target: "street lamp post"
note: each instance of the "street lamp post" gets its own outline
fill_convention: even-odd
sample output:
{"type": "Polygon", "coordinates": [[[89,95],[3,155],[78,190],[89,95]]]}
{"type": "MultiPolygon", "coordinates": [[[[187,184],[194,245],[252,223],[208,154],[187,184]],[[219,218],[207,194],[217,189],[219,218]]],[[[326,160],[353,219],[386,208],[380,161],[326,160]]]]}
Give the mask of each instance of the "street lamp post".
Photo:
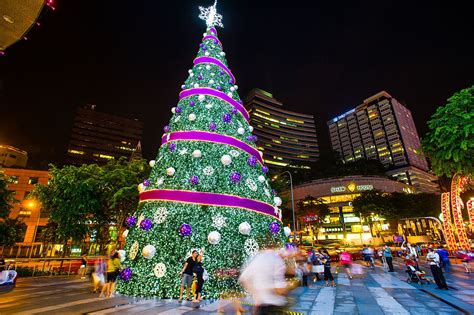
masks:
{"type": "Polygon", "coordinates": [[[295,214],[294,199],[293,184],[292,180],[292,176],[291,172],[287,171],[284,171],[274,176],[275,180],[279,176],[286,173],[287,174],[289,175],[290,181],[291,200],[292,204],[292,208],[293,226],[294,241],[296,244],[296,227],[295,214]]]}

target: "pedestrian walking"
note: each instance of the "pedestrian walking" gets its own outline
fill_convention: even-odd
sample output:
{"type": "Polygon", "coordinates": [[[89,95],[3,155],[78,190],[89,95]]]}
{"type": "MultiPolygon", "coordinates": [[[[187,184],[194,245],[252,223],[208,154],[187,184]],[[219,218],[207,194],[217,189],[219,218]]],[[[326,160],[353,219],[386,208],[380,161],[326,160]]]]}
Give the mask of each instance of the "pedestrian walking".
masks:
{"type": "Polygon", "coordinates": [[[465,273],[470,273],[471,271],[469,265],[469,264],[473,259],[474,254],[467,251],[461,251],[461,260],[462,264],[465,269],[465,273]]]}
{"type": "Polygon", "coordinates": [[[444,268],[444,272],[447,273],[449,273],[451,268],[451,264],[449,258],[449,252],[442,246],[440,246],[436,252],[437,252],[440,257],[441,267],[444,268]]]}
{"type": "Polygon", "coordinates": [[[186,289],[186,300],[191,301],[191,297],[190,299],[191,293],[191,288],[193,281],[193,271],[196,264],[197,257],[199,256],[197,250],[193,250],[192,255],[188,258],[186,260],[180,274],[182,279],[181,280],[181,284],[179,297],[178,302],[182,302],[182,298],[185,287],[186,289]]]}
{"type": "Polygon", "coordinates": [[[391,250],[387,245],[384,245],[383,250],[383,255],[388,266],[389,270],[389,272],[394,272],[393,265],[393,261],[392,263],[393,258],[391,250]]]}
{"type": "Polygon", "coordinates": [[[321,260],[318,258],[322,256],[313,248],[308,258],[308,262],[311,266],[311,273],[313,277],[313,283],[314,283],[320,280],[319,275],[320,272],[323,272],[324,269],[320,270],[320,266],[323,264],[319,261],[321,260]]]}
{"type": "Polygon", "coordinates": [[[114,251],[107,262],[107,266],[106,283],[103,287],[99,296],[100,297],[109,297],[109,298],[114,296],[113,293],[114,293],[116,281],[119,274],[119,271],[121,266],[119,257],[118,252],[114,251]]]}
{"type": "Polygon", "coordinates": [[[85,254],[84,253],[81,257],[81,265],[79,270],[79,274],[81,278],[81,279],[85,279],[85,277],[87,273],[87,264],[88,266],[87,255],[85,254]]]}
{"type": "Polygon", "coordinates": [[[341,267],[345,269],[346,272],[349,279],[352,279],[351,267],[352,263],[352,258],[350,253],[346,251],[343,251],[340,255],[340,263],[341,267]]]}
{"type": "Polygon", "coordinates": [[[99,287],[103,287],[105,284],[105,274],[107,270],[107,265],[105,261],[104,261],[101,256],[96,262],[94,266],[94,271],[92,274],[93,289],[93,293],[97,293],[99,289],[99,287]]]}
{"type": "Polygon", "coordinates": [[[270,248],[259,253],[254,257],[244,269],[239,277],[239,281],[246,290],[252,295],[255,302],[255,315],[281,315],[286,314],[285,307],[287,303],[286,296],[288,289],[285,279],[286,266],[284,261],[277,251],[270,246],[270,248]]]}
{"type": "Polygon", "coordinates": [[[429,248],[428,251],[426,258],[430,266],[431,271],[434,279],[437,285],[438,289],[441,289],[448,290],[448,287],[441,268],[440,265],[440,258],[439,254],[435,252],[433,248],[429,248]]]}
{"type": "Polygon", "coordinates": [[[323,250],[323,254],[322,261],[324,265],[324,278],[326,287],[329,287],[329,281],[331,281],[331,285],[334,287],[336,287],[336,285],[334,281],[334,278],[331,272],[331,258],[327,250],[323,250]]]}
{"type": "Polygon", "coordinates": [[[197,282],[193,302],[197,303],[201,301],[202,297],[202,292],[204,281],[205,281],[204,276],[205,270],[202,264],[203,252],[202,250],[201,252],[196,258],[195,265],[193,269],[193,273],[196,274],[196,280],[197,282]]]}

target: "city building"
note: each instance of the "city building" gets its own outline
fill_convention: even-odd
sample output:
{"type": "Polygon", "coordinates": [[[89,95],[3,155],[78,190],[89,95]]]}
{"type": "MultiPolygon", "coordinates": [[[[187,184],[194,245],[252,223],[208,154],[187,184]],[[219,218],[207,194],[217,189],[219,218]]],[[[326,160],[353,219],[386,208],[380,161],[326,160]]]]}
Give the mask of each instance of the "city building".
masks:
{"type": "Polygon", "coordinates": [[[15,147],[3,144],[0,144],[0,166],[7,167],[20,167],[22,168],[26,167],[28,159],[28,153],[15,147]]]}
{"type": "Polygon", "coordinates": [[[439,192],[435,176],[428,172],[429,168],[425,157],[417,151],[420,146],[420,140],[411,113],[407,108],[386,92],[382,91],[364,100],[362,104],[328,121],[329,131],[332,149],[340,153],[343,160],[349,162],[362,158],[373,159],[378,159],[388,171],[388,174],[399,180],[416,187],[418,191],[427,192],[439,192]]]}
{"type": "Polygon", "coordinates": [[[319,156],[319,149],[317,136],[315,126],[314,116],[290,111],[283,109],[283,104],[274,98],[272,94],[260,89],[253,89],[248,95],[245,102],[245,106],[249,113],[250,117],[250,123],[254,128],[254,134],[258,137],[257,144],[259,150],[263,152],[263,157],[266,163],[271,167],[309,167],[305,164],[316,161],[319,156]]]}
{"type": "Polygon", "coordinates": [[[92,163],[105,164],[108,160],[121,157],[135,158],[142,153],[136,150],[141,150],[140,143],[143,131],[143,124],[140,120],[120,117],[115,115],[96,111],[96,105],[86,105],[78,108],[74,120],[66,161],[69,164],[79,165],[92,163]]]}
{"type": "MultiPolygon", "coordinates": [[[[311,243],[318,241],[342,241],[349,244],[379,243],[393,238],[393,230],[397,231],[397,226],[391,227],[389,222],[376,216],[368,218],[361,218],[359,214],[354,212],[352,201],[362,193],[371,190],[376,190],[389,193],[397,192],[414,193],[414,189],[409,185],[383,177],[377,176],[348,176],[344,177],[340,177],[321,179],[302,184],[294,187],[294,195],[295,205],[299,205],[308,196],[319,199],[329,207],[330,215],[324,219],[321,227],[315,229],[313,222],[315,218],[311,215],[307,216],[302,216],[298,215],[299,209],[295,209],[297,217],[298,229],[303,235],[301,240],[311,243]]],[[[285,208],[291,208],[290,203],[285,208]]],[[[289,191],[282,194],[287,196],[289,191]]]]}
{"type": "MultiPolygon", "coordinates": [[[[39,202],[29,196],[30,192],[34,189],[35,185],[40,184],[47,184],[49,180],[49,176],[48,171],[35,170],[15,168],[2,168],[3,172],[9,177],[10,181],[8,185],[8,190],[13,192],[15,198],[18,202],[14,204],[9,217],[14,219],[19,217],[27,226],[27,228],[23,242],[18,245],[27,245],[31,247],[33,245],[38,245],[37,251],[39,249],[40,241],[44,226],[47,224],[49,214],[43,210],[39,202]]],[[[27,251],[27,246],[22,248],[27,251]]]]}

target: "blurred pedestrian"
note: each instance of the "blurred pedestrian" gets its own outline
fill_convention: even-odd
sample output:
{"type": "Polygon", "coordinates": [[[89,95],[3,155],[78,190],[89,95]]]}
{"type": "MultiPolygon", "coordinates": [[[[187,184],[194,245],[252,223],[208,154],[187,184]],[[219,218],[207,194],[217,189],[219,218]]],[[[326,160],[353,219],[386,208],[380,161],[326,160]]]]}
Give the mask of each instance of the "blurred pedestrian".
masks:
{"type": "Polygon", "coordinates": [[[437,285],[438,289],[443,289],[448,290],[448,287],[441,268],[440,265],[440,258],[439,254],[435,252],[433,248],[429,248],[428,251],[426,258],[430,266],[431,271],[434,279],[437,285]]]}
{"type": "Polygon", "coordinates": [[[103,287],[105,284],[105,274],[107,270],[107,265],[105,261],[104,261],[102,257],[99,257],[96,262],[94,266],[94,271],[92,274],[93,289],[93,293],[97,293],[99,289],[99,287],[103,287]]]}
{"type": "Polygon", "coordinates": [[[462,264],[465,269],[465,273],[470,273],[471,271],[469,265],[469,264],[473,259],[474,254],[471,253],[467,251],[461,251],[460,254],[462,264]]]}
{"type": "Polygon", "coordinates": [[[193,281],[193,271],[196,264],[196,260],[198,256],[198,252],[197,250],[193,250],[191,256],[187,258],[182,269],[180,274],[182,279],[181,280],[181,284],[179,297],[178,302],[182,302],[182,298],[185,287],[186,289],[186,300],[191,301],[190,297],[191,295],[191,288],[193,281]]]}
{"type": "Polygon", "coordinates": [[[442,246],[440,246],[436,252],[437,252],[440,257],[440,259],[441,267],[444,268],[444,272],[447,273],[449,273],[451,268],[451,264],[449,258],[449,252],[442,246]]]}
{"type": "Polygon", "coordinates": [[[329,281],[331,281],[331,285],[334,287],[336,287],[336,285],[334,281],[334,278],[331,272],[331,258],[327,250],[322,250],[323,254],[322,261],[324,265],[324,278],[326,287],[329,287],[329,281]]]}
{"type": "Polygon", "coordinates": [[[121,266],[119,257],[118,252],[114,251],[107,262],[107,266],[106,283],[102,288],[101,292],[99,296],[100,297],[113,297],[116,281],[119,274],[119,271],[121,266]]]}
{"type": "Polygon", "coordinates": [[[87,273],[87,264],[88,266],[87,255],[85,254],[84,253],[81,257],[81,265],[79,270],[79,274],[81,278],[81,279],[85,279],[85,277],[87,273]]]}
{"type": "Polygon", "coordinates": [[[345,270],[349,279],[352,279],[351,268],[352,262],[352,258],[350,253],[345,250],[340,254],[340,264],[345,270]]]}
{"type": "Polygon", "coordinates": [[[319,259],[319,258],[321,255],[313,248],[308,257],[308,263],[312,264],[311,265],[311,273],[313,277],[313,283],[322,279],[319,278],[319,273],[320,271],[318,266],[321,266],[322,264],[319,259]]]}
{"type": "Polygon", "coordinates": [[[255,303],[255,315],[273,315],[286,314],[285,309],[287,302],[286,295],[288,291],[287,284],[285,280],[285,276],[286,268],[285,263],[279,253],[270,246],[270,248],[259,253],[253,258],[241,273],[239,280],[244,288],[253,296],[255,303]]]}
{"type": "Polygon", "coordinates": [[[393,258],[391,250],[387,245],[384,245],[383,250],[383,255],[388,266],[389,270],[389,272],[394,272],[393,265],[393,261],[392,263],[393,258]]]}

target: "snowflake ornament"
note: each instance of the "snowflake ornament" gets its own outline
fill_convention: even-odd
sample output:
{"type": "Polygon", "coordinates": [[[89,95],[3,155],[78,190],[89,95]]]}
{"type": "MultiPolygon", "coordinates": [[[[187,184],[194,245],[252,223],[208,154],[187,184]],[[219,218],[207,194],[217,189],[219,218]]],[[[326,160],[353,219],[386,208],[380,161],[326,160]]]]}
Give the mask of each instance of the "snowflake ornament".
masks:
{"type": "Polygon", "coordinates": [[[259,246],[257,242],[252,238],[250,238],[245,241],[244,246],[245,253],[249,256],[253,256],[257,254],[259,250],[259,246]]]}
{"type": "Polygon", "coordinates": [[[257,186],[255,182],[252,179],[248,178],[245,182],[247,186],[248,186],[250,190],[255,192],[257,190],[257,186]]]}
{"type": "Polygon", "coordinates": [[[132,245],[129,251],[129,259],[134,260],[136,257],[138,253],[139,249],[139,244],[136,240],[132,245]]]}
{"type": "Polygon", "coordinates": [[[166,207],[158,207],[155,212],[154,215],[153,219],[154,223],[159,224],[163,223],[166,220],[168,212],[166,207]]]}
{"type": "Polygon", "coordinates": [[[212,166],[208,166],[203,169],[203,174],[208,176],[212,176],[214,172],[214,170],[212,166]]]}
{"type": "Polygon", "coordinates": [[[157,179],[156,184],[158,187],[162,185],[164,183],[164,179],[165,178],[161,177],[157,179]]]}
{"type": "Polygon", "coordinates": [[[213,221],[212,226],[220,230],[222,228],[227,226],[226,222],[226,218],[219,214],[212,218],[213,221]]]}
{"type": "Polygon", "coordinates": [[[188,150],[185,148],[179,150],[179,155],[183,155],[187,154],[188,150]]]}
{"type": "Polygon", "coordinates": [[[229,153],[229,155],[231,155],[233,157],[237,157],[241,154],[239,152],[235,150],[231,150],[229,153]]]}
{"type": "Polygon", "coordinates": [[[177,116],[174,120],[175,123],[179,121],[181,116],[177,116]]]}
{"type": "Polygon", "coordinates": [[[217,5],[217,0],[214,3],[214,5],[206,8],[202,7],[199,7],[200,13],[199,18],[205,21],[208,28],[215,27],[213,26],[218,26],[222,28],[224,27],[222,23],[222,15],[217,13],[216,7],[217,5]]]}
{"type": "Polygon", "coordinates": [[[166,270],[166,265],[163,263],[159,263],[155,265],[154,269],[154,273],[157,278],[161,278],[165,276],[167,269],[166,270]]]}
{"type": "Polygon", "coordinates": [[[266,188],[262,189],[264,190],[264,194],[268,197],[271,198],[271,194],[269,190],[266,188]]]}

